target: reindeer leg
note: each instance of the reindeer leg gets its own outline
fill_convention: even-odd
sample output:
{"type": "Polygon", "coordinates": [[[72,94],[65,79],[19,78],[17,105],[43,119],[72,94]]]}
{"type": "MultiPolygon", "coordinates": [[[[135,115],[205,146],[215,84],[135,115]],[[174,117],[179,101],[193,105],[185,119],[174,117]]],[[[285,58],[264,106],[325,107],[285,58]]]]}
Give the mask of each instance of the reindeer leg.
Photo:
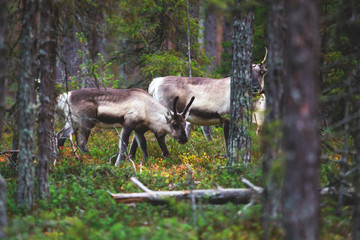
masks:
{"type": "Polygon", "coordinates": [[[72,138],[72,133],[69,137],[69,138],[71,145],[72,150],[75,157],[75,159],[80,160],[80,156],[76,153],[76,147],[72,138]]]}
{"type": "Polygon", "coordinates": [[[165,139],[165,135],[161,136],[158,136],[156,133],[155,136],[157,140],[161,150],[164,157],[169,157],[170,155],[170,154],[166,146],[165,139]]]}
{"type": "Polygon", "coordinates": [[[147,145],[146,140],[143,133],[139,133],[135,132],[135,137],[142,150],[144,158],[144,161],[145,163],[148,157],[147,145]]]}
{"type": "Polygon", "coordinates": [[[212,130],[213,130],[211,126],[201,126],[203,133],[205,137],[208,141],[212,141],[212,136],[211,138],[212,130]]]}
{"type": "Polygon", "coordinates": [[[188,139],[190,138],[190,136],[192,125],[190,122],[186,122],[185,132],[188,139]]]}
{"type": "Polygon", "coordinates": [[[122,157],[126,155],[126,151],[128,144],[129,139],[132,129],[132,128],[127,127],[123,127],[122,129],[120,138],[119,143],[119,148],[120,150],[116,161],[115,166],[121,165],[122,157]]]}
{"type": "Polygon", "coordinates": [[[225,144],[227,156],[228,157],[230,156],[229,147],[229,141],[230,143],[229,136],[229,120],[225,119],[222,119],[223,123],[224,135],[225,140],[225,144]]]}
{"type": "Polygon", "coordinates": [[[77,158],[78,157],[79,159],[79,157],[76,153],[76,148],[74,143],[72,139],[72,135],[70,135],[69,138],[71,145],[73,151],[77,158]]]}
{"type": "Polygon", "coordinates": [[[88,153],[87,143],[89,136],[92,130],[86,127],[80,127],[78,131],[78,137],[77,142],[78,140],[78,146],[82,152],[87,153],[88,153]]]}
{"type": "Polygon", "coordinates": [[[254,121],[257,127],[256,131],[256,135],[260,135],[259,134],[260,129],[259,124],[257,120],[257,116],[256,113],[253,113],[253,123],[254,121]]]}
{"type": "Polygon", "coordinates": [[[135,137],[134,137],[130,146],[130,150],[129,152],[130,158],[133,158],[131,159],[135,158],[138,145],[138,143],[135,137]]]}

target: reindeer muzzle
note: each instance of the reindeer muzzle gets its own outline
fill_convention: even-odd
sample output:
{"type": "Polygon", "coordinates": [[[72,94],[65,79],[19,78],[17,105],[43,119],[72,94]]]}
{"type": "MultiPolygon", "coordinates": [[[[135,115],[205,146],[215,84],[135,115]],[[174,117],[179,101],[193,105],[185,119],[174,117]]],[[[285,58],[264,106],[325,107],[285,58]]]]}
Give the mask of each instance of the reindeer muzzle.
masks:
{"type": "Polygon", "coordinates": [[[183,137],[176,140],[179,142],[177,143],[184,144],[188,142],[188,138],[187,137],[183,137]]]}

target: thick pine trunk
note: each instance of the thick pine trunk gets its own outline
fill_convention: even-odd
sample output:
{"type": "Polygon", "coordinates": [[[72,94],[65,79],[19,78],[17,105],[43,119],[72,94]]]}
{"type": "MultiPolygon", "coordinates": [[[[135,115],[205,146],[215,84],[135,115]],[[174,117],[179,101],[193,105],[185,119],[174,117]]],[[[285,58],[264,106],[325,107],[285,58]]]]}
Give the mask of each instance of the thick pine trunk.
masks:
{"type": "Polygon", "coordinates": [[[214,7],[210,7],[206,9],[205,20],[205,25],[204,23],[205,29],[205,34],[204,38],[205,44],[205,49],[208,56],[213,59],[211,61],[211,65],[207,67],[209,71],[215,71],[216,69],[216,61],[217,63],[216,56],[217,50],[216,45],[216,41],[217,35],[216,37],[217,31],[217,16],[214,7]]]}
{"type": "Polygon", "coordinates": [[[5,239],[6,235],[4,229],[6,227],[7,223],[7,219],[6,204],[6,183],[2,176],[0,174],[0,239],[5,239]]]}
{"type": "Polygon", "coordinates": [[[251,123],[251,108],[252,104],[251,81],[251,66],[252,58],[253,36],[253,24],[254,14],[250,12],[240,19],[237,18],[234,23],[233,30],[233,51],[232,70],[231,85],[230,108],[230,122],[229,137],[230,139],[228,151],[230,155],[228,163],[229,167],[232,167],[240,164],[240,160],[244,163],[251,161],[251,140],[249,132],[249,128],[251,123]]]}
{"type": "MultiPolygon", "coordinates": [[[[360,118],[358,118],[355,125],[357,128],[355,129],[354,136],[355,141],[354,142],[356,151],[355,160],[355,177],[354,181],[355,191],[355,202],[353,220],[353,240],[360,239],[360,118]]],[[[358,45],[358,49],[357,58],[358,62],[356,74],[355,78],[355,86],[359,86],[360,82],[360,45],[358,45]]],[[[357,99],[357,100],[356,104],[358,112],[360,109],[360,99],[357,99]]]]}
{"type": "Polygon", "coordinates": [[[284,211],[284,224],[286,235],[286,239],[308,239],[306,240],[318,239],[319,233],[319,158],[320,150],[318,120],[318,101],[319,95],[317,74],[319,67],[318,54],[319,50],[318,25],[318,12],[317,1],[309,0],[288,0],[285,4],[286,14],[287,12],[288,33],[287,45],[286,49],[287,79],[284,83],[284,95],[285,105],[283,121],[284,127],[285,174],[283,196],[284,203],[283,207],[284,211]]]}
{"type": "Polygon", "coordinates": [[[5,87],[6,60],[7,52],[5,42],[5,31],[7,24],[7,1],[5,0],[0,0],[0,23],[1,21],[0,28],[0,144],[1,146],[2,136],[2,131],[4,122],[5,112],[5,96],[6,90],[5,92],[6,85],[5,87]]]}
{"type": "Polygon", "coordinates": [[[38,123],[38,163],[37,167],[38,193],[39,198],[42,199],[49,197],[49,182],[48,184],[49,167],[54,149],[53,151],[52,136],[54,135],[53,128],[55,106],[54,101],[54,86],[56,74],[56,38],[54,34],[55,30],[54,22],[52,20],[54,17],[54,7],[51,0],[43,0],[41,3],[41,17],[40,50],[40,70],[41,74],[40,97],[40,104],[38,123]]]}
{"type": "Polygon", "coordinates": [[[283,166],[282,145],[281,133],[282,125],[281,127],[282,112],[283,84],[286,80],[284,52],[286,44],[286,31],[285,10],[284,8],[285,0],[273,0],[270,5],[268,23],[268,43],[269,52],[266,81],[266,104],[268,110],[266,114],[266,125],[263,132],[264,136],[262,139],[264,148],[263,167],[264,190],[263,207],[263,216],[262,221],[264,233],[264,239],[269,239],[272,227],[275,226],[280,227],[281,213],[281,192],[283,176],[283,168],[278,166],[283,166]]]}
{"type": "MultiPolygon", "coordinates": [[[[5,79],[6,59],[7,53],[6,55],[5,38],[5,30],[7,23],[7,0],[0,0],[0,20],[1,24],[0,25],[0,146],[2,139],[2,130],[4,121],[5,105],[4,99],[5,97],[5,79]]],[[[6,236],[4,230],[7,224],[6,201],[6,183],[0,173],[0,239],[4,239],[6,236]]]]}
{"type": "Polygon", "coordinates": [[[18,168],[17,191],[17,201],[19,205],[28,208],[32,205],[34,193],[34,155],[35,137],[34,130],[35,126],[34,81],[33,71],[36,57],[36,23],[38,8],[38,0],[23,0],[23,16],[22,43],[21,68],[19,90],[19,117],[18,121],[19,125],[19,159],[18,168]]]}

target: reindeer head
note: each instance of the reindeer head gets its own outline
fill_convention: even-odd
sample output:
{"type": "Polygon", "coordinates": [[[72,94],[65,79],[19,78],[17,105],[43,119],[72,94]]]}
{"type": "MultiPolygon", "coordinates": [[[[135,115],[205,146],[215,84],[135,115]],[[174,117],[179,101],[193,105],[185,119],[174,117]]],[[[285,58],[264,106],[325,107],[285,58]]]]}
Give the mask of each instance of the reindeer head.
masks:
{"type": "Polygon", "coordinates": [[[264,65],[265,62],[267,57],[268,52],[266,46],[265,49],[265,56],[263,60],[260,64],[253,64],[252,67],[252,92],[255,93],[259,93],[263,92],[264,88],[264,78],[266,74],[267,70],[264,65]]]}
{"type": "Polygon", "coordinates": [[[170,125],[170,130],[169,134],[173,137],[181,144],[185,144],[188,140],[185,130],[186,123],[186,119],[188,116],[190,107],[194,101],[195,97],[192,97],[190,101],[186,106],[183,112],[181,113],[177,113],[176,106],[179,99],[178,95],[174,100],[173,105],[173,113],[171,114],[171,118],[167,119],[170,125]]]}

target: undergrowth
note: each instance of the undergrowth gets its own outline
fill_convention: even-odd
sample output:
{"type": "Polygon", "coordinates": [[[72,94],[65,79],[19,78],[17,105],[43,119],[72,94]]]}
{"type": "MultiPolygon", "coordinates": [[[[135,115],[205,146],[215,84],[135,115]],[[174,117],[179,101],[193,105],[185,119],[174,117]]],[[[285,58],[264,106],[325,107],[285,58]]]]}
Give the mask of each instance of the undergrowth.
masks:
{"type": "MultiPolygon", "coordinates": [[[[244,206],[230,203],[222,205],[212,205],[204,203],[197,203],[195,215],[190,201],[171,201],[165,205],[152,205],[148,203],[141,203],[130,205],[115,203],[107,192],[119,193],[142,192],[139,188],[129,180],[134,176],[152,190],[182,190],[190,188],[189,172],[191,167],[194,188],[213,189],[219,186],[226,188],[240,188],[245,187],[240,178],[245,177],[256,185],[262,186],[262,169],[260,139],[255,135],[253,141],[252,162],[235,173],[228,172],[225,167],[227,159],[223,156],[225,151],[222,128],[214,128],[214,141],[206,141],[200,131],[193,131],[189,143],[180,146],[174,139],[167,138],[167,145],[171,154],[171,158],[163,158],[159,146],[151,132],[146,135],[150,157],[145,164],[139,148],[133,163],[128,160],[120,167],[113,166],[118,150],[118,137],[116,132],[95,130],[91,135],[88,143],[90,155],[79,154],[80,160],[76,159],[68,142],[60,151],[56,164],[50,166],[50,199],[46,201],[37,200],[34,206],[27,213],[16,206],[16,172],[9,167],[7,159],[3,157],[0,160],[0,170],[7,183],[7,200],[8,222],[7,233],[10,239],[245,239],[261,239],[262,234],[261,223],[261,204],[257,204],[247,209],[241,216],[239,212],[244,206]]],[[[343,217],[335,217],[333,202],[322,202],[322,239],[344,239],[351,230],[349,220],[352,209],[345,207],[343,217]]],[[[329,168],[322,167],[322,180],[326,181],[329,168]]],[[[283,232],[274,230],[274,239],[283,239],[283,232]]],[[[5,144],[10,146],[11,134],[5,134],[5,144]]]]}

